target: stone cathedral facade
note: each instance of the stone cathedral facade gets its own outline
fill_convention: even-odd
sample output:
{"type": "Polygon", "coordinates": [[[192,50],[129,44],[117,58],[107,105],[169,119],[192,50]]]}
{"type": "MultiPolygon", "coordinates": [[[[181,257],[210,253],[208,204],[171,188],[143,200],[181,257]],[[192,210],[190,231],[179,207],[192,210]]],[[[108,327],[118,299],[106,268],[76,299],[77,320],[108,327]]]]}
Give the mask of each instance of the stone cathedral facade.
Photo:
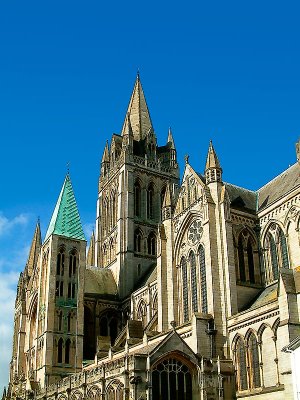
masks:
{"type": "Polygon", "coordinates": [[[121,133],[113,134],[103,153],[99,180],[95,230],[87,247],[69,174],[65,179],[44,240],[37,224],[26,266],[19,279],[15,306],[13,352],[10,367],[10,381],[2,399],[97,400],[204,400],[245,398],[258,399],[293,399],[293,378],[290,354],[282,350],[300,335],[300,235],[300,155],[295,164],[257,191],[248,190],[223,181],[221,165],[211,142],[209,146],[204,173],[199,173],[187,162],[180,182],[175,143],[170,130],[165,145],[159,147],[140,80],[138,75],[130,100],[121,133]]]}

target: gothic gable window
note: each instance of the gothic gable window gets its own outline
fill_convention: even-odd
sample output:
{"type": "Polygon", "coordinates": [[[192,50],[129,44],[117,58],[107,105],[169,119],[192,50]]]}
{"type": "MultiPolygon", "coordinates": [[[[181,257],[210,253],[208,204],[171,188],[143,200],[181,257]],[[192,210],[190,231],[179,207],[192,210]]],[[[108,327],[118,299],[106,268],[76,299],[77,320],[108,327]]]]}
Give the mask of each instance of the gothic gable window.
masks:
{"type": "Polygon", "coordinates": [[[189,320],[189,309],[188,290],[188,280],[187,267],[187,263],[185,258],[184,256],[181,260],[181,264],[182,284],[182,290],[183,310],[183,321],[186,322],[189,320]]]}
{"type": "Polygon", "coordinates": [[[196,260],[195,255],[193,251],[191,251],[189,256],[189,260],[191,275],[191,286],[192,304],[192,308],[193,312],[198,312],[198,302],[197,285],[197,281],[196,264],[196,260]]]}
{"type": "Polygon", "coordinates": [[[148,186],[147,191],[147,219],[153,219],[154,215],[154,187],[152,183],[148,186]]]}
{"type": "Polygon", "coordinates": [[[207,297],[207,290],[206,275],[205,254],[204,248],[201,244],[199,247],[198,253],[199,261],[200,285],[201,293],[201,310],[204,314],[208,312],[207,297]]]}
{"type": "Polygon", "coordinates": [[[188,400],[192,400],[192,376],[189,368],[181,361],[175,358],[169,358],[162,361],[153,367],[152,374],[152,400],[172,400],[177,399],[188,400]]]}
{"type": "Polygon", "coordinates": [[[124,391],[123,384],[119,381],[115,380],[108,386],[107,390],[106,399],[109,400],[123,400],[124,398],[124,391]]]}
{"type": "Polygon", "coordinates": [[[134,251],[140,253],[142,252],[142,233],[140,229],[136,229],[134,233],[134,251]]]}
{"type": "Polygon", "coordinates": [[[134,185],[134,214],[136,217],[140,217],[141,215],[141,187],[138,181],[136,181],[134,185]]]}
{"type": "Polygon", "coordinates": [[[156,236],[154,232],[151,232],[148,237],[147,240],[148,254],[151,255],[155,256],[156,254],[156,236]]]}

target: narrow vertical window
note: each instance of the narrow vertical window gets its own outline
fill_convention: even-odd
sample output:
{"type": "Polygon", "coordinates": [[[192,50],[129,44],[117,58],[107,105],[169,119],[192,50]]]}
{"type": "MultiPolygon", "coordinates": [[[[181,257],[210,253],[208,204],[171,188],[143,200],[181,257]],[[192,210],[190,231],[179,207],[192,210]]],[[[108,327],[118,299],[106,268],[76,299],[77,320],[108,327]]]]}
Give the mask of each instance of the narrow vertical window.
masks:
{"type": "Polygon", "coordinates": [[[237,377],[238,389],[239,391],[248,389],[247,378],[247,377],[246,354],[243,339],[239,338],[236,344],[236,350],[237,366],[236,364],[237,370],[237,377]]]}
{"type": "Polygon", "coordinates": [[[65,363],[68,364],[70,363],[70,347],[71,343],[70,339],[68,339],[66,340],[65,349],[65,363]]]}
{"type": "Polygon", "coordinates": [[[74,276],[76,273],[76,251],[73,250],[70,254],[69,257],[69,276],[70,278],[74,276]]]}
{"type": "Polygon", "coordinates": [[[239,266],[240,280],[241,282],[245,282],[246,280],[245,268],[244,253],[242,237],[240,235],[238,243],[238,254],[239,266]]]}
{"type": "Polygon", "coordinates": [[[188,287],[187,268],[187,263],[185,258],[183,257],[181,261],[182,282],[182,288],[183,308],[183,316],[184,322],[187,322],[189,318],[189,312],[188,293],[188,287]]]}
{"type": "Polygon", "coordinates": [[[260,379],[260,366],[259,359],[258,344],[255,335],[252,333],[249,338],[248,345],[249,358],[249,363],[251,378],[251,386],[252,388],[256,388],[261,386],[260,379]]]}
{"type": "Polygon", "coordinates": [[[138,229],[137,229],[134,234],[134,251],[137,252],[142,252],[142,234],[140,230],[138,229]]]}
{"type": "Polygon", "coordinates": [[[63,314],[61,310],[58,315],[58,330],[61,331],[62,329],[63,314]]]}
{"type": "Polygon", "coordinates": [[[156,255],[156,237],[154,233],[155,232],[151,232],[148,237],[147,240],[148,254],[151,255],[156,255]]]}
{"type": "Polygon", "coordinates": [[[191,279],[192,299],[192,308],[193,312],[198,312],[198,302],[197,285],[197,281],[196,264],[196,260],[194,252],[192,251],[189,256],[190,269],[191,273],[191,279]]]}
{"type": "Polygon", "coordinates": [[[250,283],[255,283],[255,274],[254,267],[253,250],[252,245],[250,239],[248,240],[247,249],[248,266],[249,270],[249,277],[250,283]]]}
{"type": "Polygon", "coordinates": [[[141,215],[141,188],[139,182],[136,182],[134,186],[134,212],[136,217],[140,217],[141,215]]]}
{"type": "Polygon", "coordinates": [[[61,249],[58,254],[57,257],[56,275],[59,276],[63,276],[64,274],[64,269],[65,255],[63,251],[63,249],[61,249]]]}
{"type": "Polygon", "coordinates": [[[63,340],[61,337],[58,341],[57,348],[57,361],[58,363],[62,363],[62,358],[63,344],[63,340]]]}
{"type": "Polygon", "coordinates": [[[202,244],[199,248],[199,266],[200,278],[201,298],[201,310],[203,313],[207,313],[208,311],[207,298],[207,290],[206,275],[205,254],[202,244]]]}
{"type": "Polygon", "coordinates": [[[270,233],[269,236],[270,249],[271,263],[273,276],[273,280],[279,279],[278,278],[278,268],[277,251],[275,241],[272,235],[270,233]]]}
{"type": "Polygon", "coordinates": [[[147,193],[147,219],[153,219],[154,215],[153,209],[154,193],[154,189],[153,184],[151,184],[148,186],[147,193]]]}
{"type": "Polygon", "coordinates": [[[71,313],[68,313],[67,322],[67,329],[69,333],[71,330],[71,313]]]}
{"type": "Polygon", "coordinates": [[[289,264],[287,247],[286,240],[285,236],[282,230],[279,227],[279,239],[281,254],[281,263],[283,268],[289,268],[289,264]]]}

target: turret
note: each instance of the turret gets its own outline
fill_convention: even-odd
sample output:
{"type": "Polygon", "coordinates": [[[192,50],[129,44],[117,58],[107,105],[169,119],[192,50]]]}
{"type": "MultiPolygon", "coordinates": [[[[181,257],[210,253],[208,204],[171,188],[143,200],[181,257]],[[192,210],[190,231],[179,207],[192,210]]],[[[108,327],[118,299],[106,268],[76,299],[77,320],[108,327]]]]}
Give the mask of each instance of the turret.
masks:
{"type": "Polygon", "coordinates": [[[167,145],[170,151],[170,166],[172,167],[176,166],[177,162],[177,156],[175,144],[171,129],[171,127],[169,127],[167,142],[167,145]]]}
{"type": "Polygon", "coordinates": [[[215,182],[222,182],[222,169],[220,165],[219,161],[213,146],[212,141],[210,141],[207,157],[206,165],[205,170],[206,184],[209,184],[215,182]]]}

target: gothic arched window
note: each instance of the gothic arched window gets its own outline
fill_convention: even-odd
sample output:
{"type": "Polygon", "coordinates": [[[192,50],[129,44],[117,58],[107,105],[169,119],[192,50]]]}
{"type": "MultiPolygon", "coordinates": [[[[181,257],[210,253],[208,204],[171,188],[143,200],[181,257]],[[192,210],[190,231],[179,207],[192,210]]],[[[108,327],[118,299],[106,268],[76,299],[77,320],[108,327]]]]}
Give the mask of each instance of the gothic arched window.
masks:
{"type": "Polygon", "coordinates": [[[140,217],[141,215],[141,187],[138,181],[136,181],[134,185],[134,212],[135,216],[140,217]]]}
{"type": "Polygon", "coordinates": [[[204,248],[201,244],[199,247],[198,253],[199,261],[200,282],[201,294],[201,310],[204,314],[208,312],[207,297],[207,290],[206,275],[205,254],[204,248]]]}
{"type": "Polygon", "coordinates": [[[58,330],[61,331],[62,329],[63,314],[62,311],[59,311],[58,318],[58,330]]]}
{"type": "Polygon", "coordinates": [[[151,232],[148,237],[147,240],[148,254],[151,255],[156,255],[156,236],[154,232],[151,232]]]}
{"type": "Polygon", "coordinates": [[[251,381],[250,384],[252,388],[256,388],[261,386],[260,377],[260,366],[259,359],[258,344],[255,336],[252,332],[248,340],[248,356],[250,373],[250,377],[251,381]]]}
{"type": "Polygon", "coordinates": [[[239,391],[248,389],[247,377],[247,373],[246,354],[245,347],[242,338],[239,338],[236,343],[235,351],[236,355],[236,361],[237,379],[237,383],[238,389],[239,391]]]}
{"type": "Polygon", "coordinates": [[[184,363],[179,360],[175,358],[170,358],[164,360],[155,366],[154,367],[152,373],[152,396],[153,400],[170,400],[177,399],[192,400],[192,378],[191,373],[188,367],[184,363]]]}
{"type": "Polygon", "coordinates": [[[240,280],[241,282],[245,282],[246,281],[245,264],[244,255],[243,240],[241,234],[238,241],[238,252],[239,270],[240,280]]]}
{"type": "Polygon", "coordinates": [[[187,263],[185,257],[183,257],[181,261],[182,284],[182,290],[183,310],[183,318],[184,322],[187,322],[189,319],[189,310],[188,291],[188,286],[187,267],[187,263]]]}
{"type": "Polygon", "coordinates": [[[198,302],[197,285],[197,281],[196,264],[196,260],[195,255],[193,251],[191,251],[189,256],[189,260],[191,275],[191,282],[192,308],[193,312],[198,312],[198,302]]]}
{"type": "Polygon", "coordinates": [[[147,219],[153,219],[154,215],[154,188],[152,183],[148,186],[147,191],[147,219]]]}
{"type": "Polygon", "coordinates": [[[140,229],[136,229],[134,235],[134,251],[139,253],[142,252],[142,233],[140,229]]]}
{"type": "Polygon", "coordinates": [[[58,341],[57,348],[57,361],[58,363],[62,363],[63,346],[63,340],[61,337],[58,341]]]}
{"type": "Polygon", "coordinates": [[[249,275],[249,279],[250,283],[255,283],[255,276],[254,265],[253,250],[252,246],[251,241],[252,240],[248,239],[247,250],[248,265],[249,275]]]}

